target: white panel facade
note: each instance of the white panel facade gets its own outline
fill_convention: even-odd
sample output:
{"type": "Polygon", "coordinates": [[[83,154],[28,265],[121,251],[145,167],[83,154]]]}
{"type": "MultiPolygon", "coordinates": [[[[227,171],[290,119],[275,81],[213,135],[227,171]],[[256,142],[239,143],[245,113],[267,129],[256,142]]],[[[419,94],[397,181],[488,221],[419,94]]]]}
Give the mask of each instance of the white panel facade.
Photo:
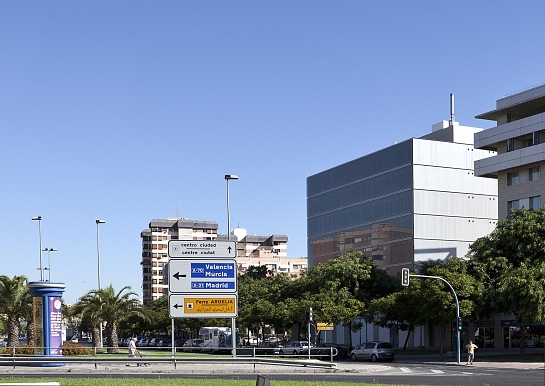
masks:
{"type": "Polygon", "coordinates": [[[458,217],[478,218],[497,219],[498,211],[498,203],[496,195],[480,195],[464,193],[444,192],[424,190],[416,190],[414,193],[414,212],[418,214],[430,214],[443,216],[458,217]]]}
{"type": "Polygon", "coordinates": [[[497,195],[497,181],[485,178],[475,178],[472,170],[454,169],[448,169],[444,168],[419,165],[414,165],[414,190],[426,190],[445,191],[466,193],[488,195],[497,195]]]}
{"type": "Polygon", "coordinates": [[[448,240],[465,241],[472,242],[480,237],[488,234],[495,229],[496,220],[490,219],[476,219],[415,214],[414,219],[414,237],[422,239],[448,240]]]}
{"type": "Polygon", "coordinates": [[[416,165],[432,165],[437,167],[454,168],[458,168],[472,170],[474,163],[474,153],[473,146],[469,145],[418,139],[414,139],[413,144],[413,163],[416,165]]]}

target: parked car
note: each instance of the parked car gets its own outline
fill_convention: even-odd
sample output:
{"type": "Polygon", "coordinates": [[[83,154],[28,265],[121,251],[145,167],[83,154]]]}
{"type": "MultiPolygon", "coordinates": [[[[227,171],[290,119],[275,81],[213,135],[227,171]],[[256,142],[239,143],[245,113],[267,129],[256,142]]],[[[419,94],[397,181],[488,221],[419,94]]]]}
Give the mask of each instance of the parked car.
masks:
{"type": "Polygon", "coordinates": [[[73,338],[72,336],[71,343],[78,343],[79,341],[78,337],[74,336],[73,338]]]}
{"type": "Polygon", "coordinates": [[[317,343],[311,350],[311,356],[317,356],[321,359],[330,359],[332,353],[334,359],[341,359],[348,358],[349,354],[348,348],[344,348],[336,344],[332,343],[317,343]]]}
{"type": "Polygon", "coordinates": [[[142,338],[138,340],[137,339],[136,345],[142,347],[144,347],[148,345],[149,339],[150,338],[142,338]]]}
{"type": "Polygon", "coordinates": [[[280,353],[280,349],[281,347],[277,341],[271,341],[265,340],[267,341],[263,341],[259,342],[259,343],[255,349],[255,354],[258,355],[273,355],[278,354],[280,353]]]}
{"type": "Polygon", "coordinates": [[[308,354],[308,348],[309,350],[308,342],[306,341],[291,341],[289,342],[279,349],[279,354],[282,355],[286,354],[291,355],[301,355],[308,354]]]}
{"type": "Polygon", "coordinates": [[[202,349],[203,344],[203,340],[201,339],[188,339],[183,345],[184,351],[198,351],[202,349]]]}
{"type": "Polygon", "coordinates": [[[171,347],[171,339],[160,339],[157,343],[157,347],[166,348],[171,347]]]}
{"type": "Polygon", "coordinates": [[[393,361],[395,356],[394,348],[389,342],[377,341],[370,342],[366,342],[359,345],[351,351],[350,356],[352,360],[372,360],[370,361],[384,360],[393,361]]]}

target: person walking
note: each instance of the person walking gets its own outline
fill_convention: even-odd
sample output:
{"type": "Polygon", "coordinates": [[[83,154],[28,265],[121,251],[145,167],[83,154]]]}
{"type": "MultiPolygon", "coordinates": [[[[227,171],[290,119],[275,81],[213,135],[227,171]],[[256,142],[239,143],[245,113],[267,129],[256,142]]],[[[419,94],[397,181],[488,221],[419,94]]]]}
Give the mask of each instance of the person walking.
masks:
{"type": "MultiPolygon", "coordinates": [[[[136,348],[136,344],[137,338],[135,337],[131,339],[128,346],[128,354],[129,358],[135,358],[138,351],[136,348]]],[[[127,362],[126,366],[130,366],[129,362],[128,364],[127,362]]]]}
{"type": "Polygon", "coordinates": [[[473,365],[474,355],[474,350],[479,348],[477,347],[479,346],[475,345],[471,340],[468,342],[470,343],[465,346],[468,351],[468,359],[467,364],[469,365],[473,365]]]}

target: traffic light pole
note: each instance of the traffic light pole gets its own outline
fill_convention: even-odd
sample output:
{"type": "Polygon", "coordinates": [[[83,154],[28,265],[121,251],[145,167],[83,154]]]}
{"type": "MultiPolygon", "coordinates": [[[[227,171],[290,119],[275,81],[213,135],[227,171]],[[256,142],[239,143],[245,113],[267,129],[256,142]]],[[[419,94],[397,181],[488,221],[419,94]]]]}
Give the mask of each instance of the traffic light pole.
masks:
{"type": "MultiPolygon", "coordinates": [[[[442,280],[444,282],[448,285],[454,296],[455,301],[456,305],[456,312],[457,334],[457,363],[460,364],[460,328],[461,325],[460,320],[459,304],[457,296],[453,288],[448,281],[440,277],[436,276],[421,275],[415,274],[411,274],[408,276],[414,277],[429,278],[442,280]]],[[[408,281],[407,279],[407,283],[408,285],[408,281]]]]}

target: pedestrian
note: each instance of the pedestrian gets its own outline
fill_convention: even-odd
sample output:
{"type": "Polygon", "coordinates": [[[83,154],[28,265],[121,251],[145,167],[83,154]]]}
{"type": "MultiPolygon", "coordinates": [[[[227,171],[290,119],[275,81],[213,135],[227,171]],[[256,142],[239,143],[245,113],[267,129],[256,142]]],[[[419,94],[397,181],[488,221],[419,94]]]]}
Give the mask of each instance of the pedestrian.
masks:
{"type": "MultiPolygon", "coordinates": [[[[137,338],[135,337],[131,339],[128,346],[128,357],[131,358],[135,358],[138,351],[136,348],[136,344],[137,338]]],[[[127,362],[126,366],[130,366],[129,362],[128,364],[127,362]]]]}
{"type": "Polygon", "coordinates": [[[467,348],[468,352],[468,359],[467,364],[469,365],[473,365],[474,355],[474,350],[479,348],[477,347],[479,346],[475,345],[470,339],[469,344],[468,343],[465,347],[467,348]]]}

